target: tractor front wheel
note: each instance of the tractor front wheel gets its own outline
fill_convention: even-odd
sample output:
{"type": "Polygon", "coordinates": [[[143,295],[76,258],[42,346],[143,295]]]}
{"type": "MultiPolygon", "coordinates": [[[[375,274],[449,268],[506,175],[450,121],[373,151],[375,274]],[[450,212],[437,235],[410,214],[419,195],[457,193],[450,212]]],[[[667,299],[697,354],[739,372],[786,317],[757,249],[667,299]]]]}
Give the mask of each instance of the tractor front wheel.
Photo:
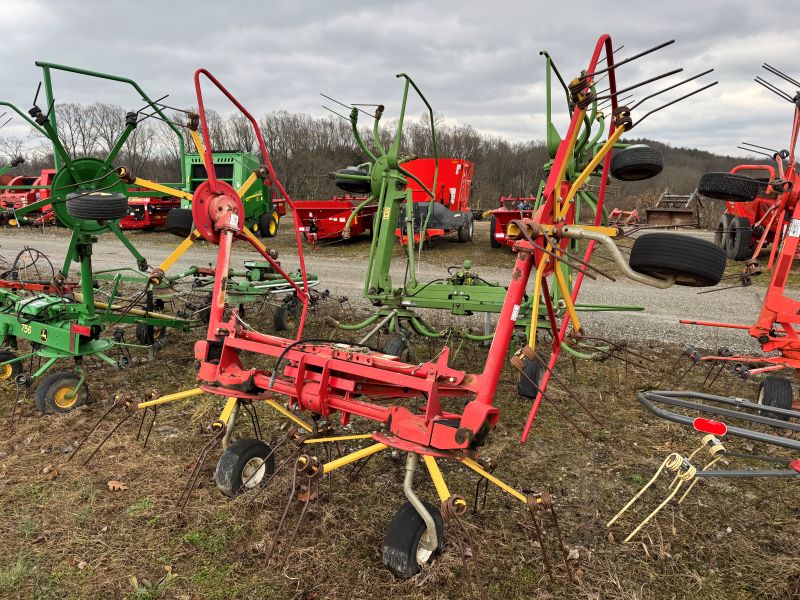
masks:
{"type": "MultiPolygon", "coordinates": [[[[758,394],[758,404],[783,409],[791,409],[793,401],[793,392],[791,382],[785,378],[773,376],[766,376],[760,384],[758,394]]],[[[759,412],[763,416],[788,421],[789,417],[786,415],[779,414],[764,410],[759,412]]]]}
{"type": "MultiPolygon", "coordinates": [[[[0,365],[0,381],[7,381],[14,380],[20,373],[22,369],[20,362],[15,362],[13,363],[0,365]]],[[[4,363],[13,359],[17,357],[12,353],[4,350],[0,350],[0,363],[4,363]]]]}
{"type": "Polygon", "coordinates": [[[503,245],[496,239],[497,225],[496,218],[493,214],[490,218],[490,246],[493,248],[499,248],[503,245]]]}
{"type": "Polygon", "coordinates": [[[647,275],[660,278],[676,276],[675,284],[694,287],[712,286],[719,283],[724,273],[727,258],[725,251],[711,242],[683,235],[664,233],[649,233],[636,239],[630,253],[630,266],[634,271],[647,275]]]}
{"type": "Polygon", "coordinates": [[[88,399],[88,391],[85,381],[79,388],[80,376],[75,372],[53,372],[44,377],[38,385],[35,391],[35,404],[40,413],[46,414],[51,413],[65,413],[85,404],[88,399]]]}
{"type": "Polygon", "coordinates": [[[214,475],[216,484],[221,493],[228,497],[233,497],[244,491],[260,486],[274,471],[274,454],[272,448],[263,441],[256,439],[242,439],[231,444],[219,459],[214,475]]]}
{"type": "Polygon", "coordinates": [[[443,523],[441,514],[438,508],[427,502],[423,501],[423,505],[433,518],[436,530],[436,543],[430,540],[425,522],[410,502],[404,503],[394,516],[388,527],[383,546],[383,562],[396,577],[406,579],[418,573],[421,565],[429,564],[441,551],[443,544],[443,523]]]}

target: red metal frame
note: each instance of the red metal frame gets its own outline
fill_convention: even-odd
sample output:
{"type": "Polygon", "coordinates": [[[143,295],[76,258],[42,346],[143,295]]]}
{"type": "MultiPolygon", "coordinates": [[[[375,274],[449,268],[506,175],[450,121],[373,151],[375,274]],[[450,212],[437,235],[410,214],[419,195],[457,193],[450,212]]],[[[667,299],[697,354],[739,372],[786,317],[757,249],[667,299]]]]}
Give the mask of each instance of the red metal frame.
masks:
{"type": "Polygon", "coordinates": [[[525,201],[533,207],[537,200],[535,196],[524,197],[520,196],[501,196],[499,201],[500,207],[488,212],[491,217],[494,217],[495,225],[494,238],[496,242],[509,247],[513,246],[514,242],[508,238],[507,233],[508,224],[512,221],[525,218],[532,218],[533,214],[533,209],[521,209],[513,207],[521,202],[525,201]],[[507,206],[510,203],[512,207],[507,206]]]}
{"type": "MultiPolygon", "coordinates": [[[[155,229],[165,226],[167,213],[174,208],[180,208],[180,199],[172,197],[129,197],[128,203],[131,210],[128,215],[120,220],[118,225],[122,230],[147,229],[155,229]]],[[[145,188],[129,188],[129,191],[143,191],[145,188]]]]}
{"type": "MultiPolygon", "coordinates": [[[[31,189],[29,190],[5,190],[0,193],[0,209],[19,209],[50,197],[50,189],[31,189]]],[[[43,169],[38,177],[21,175],[12,177],[8,182],[2,185],[15,186],[29,185],[33,187],[38,186],[50,186],[56,173],[56,169],[43,169]],[[27,184],[26,180],[33,180],[27,184]]],[[[37,224],[54,222],[55,218],[51,205],[44,205],[40,211],[30,216],[37,224]]]]}
{"type": "MultiPolygon", "coordinates": [[[[301,326],[294,341],[241,327],[234,306],[225,321],[225,283],[234,239],[246,240],[271,263],[268,253],[241,224],[242,202],[235,190],[217,180],[211,168],[208,180],[196,191],[192,205],[194,222],[206,240],[218,245],[215,283],[207,339],[196,342],[197,377],[204,391],[227,397],[266,399],[279,395],[289,398],[289,404],[327,417],[338,411],[344,424],[354,415],[379,422],[386,426],[379,439],[384,443],[425,454],[455,453],[460,456],[497,424],[500,414],[493,402],[519,309],[532,269],[545,255],[525,240],[515,242],[516,261],[484,369],[475,375],[448,367],[449,350],[446,346],[435,360],[412,366],[385,354],[343,344],[302,341],[302,325],[306,316],[307,288],[300,233],[296,228],[297,245],[303,278],[301,326]],[[276,358],[273,372],[249,366],[249,353],[276,358]],[[442,410],[441,398],[464,398],[465,404],[461,415],[442,410]],[[418,411],[388,401],[398,399],[415,400],[423,405],[418,411]]],[[[574,216],[571,208],[556,222],[554,206],[556,185],[563,194],[570,185],[560,180],[574,135],[582,120],[582,111],[575,110],[566,138],[559,148],[544,193],[545,201],[536,216],[536,223],[553,225],[562,250],[570,241],[558,235],[558,227],[571,224],[574,216]]],[[[195,72],[195,85],[205,145],[205,163],[214,165],[199,77],[204,74],[253,123],[272,183],[278,187],[294,212],[296,224],[300,222],[297,209],[275,175],[258,126],[236,99],[205,68],[195,72]]],[[[544,390],[567,333],[568,319],[558,328],[552,306],[546,304],[553,329],[553,353],[539,388],[544,390]]],[[[604,34],[597,43],[587,71],[593,71],[604,48],[609,67],[613,67],[613,52],[610,37],[604,34]]],[[[600,224],[611,153],[605,159],[594,225],[600,224]]],[[[525,440],[543,396],[539,391],[523,434],[525,440]]],[[[582,271],[575,278],[571,295],[574,302],[583,281],[582,271]]],[[[607,75],[612,94],[617,90],[613,68],[607,75]]],[[[584,258],[588,262],[596,243],[589,242],[584,258]]],[[[593,81],[587,76],[582,92],[588,92],[593,81]]],[[[541,235],[534,240],[543,246],[548,243],[541,235]]],[[[618,108],[613,95],[612,110],[618,108]]],[[[615,128],[612,122],[609,137],[615,128]]]]}
{"type": "MultiPolygon", "coordinates": [[[[295,200],[301,220],[300,230],[309,242],[314,243],[319,240],[333,240],[342,238],[347,220],[358,204],[366,200],[367,196],[354,196],[346,195],[342,197],[335,196],[329,200],[295,200]]],[[[377,209],[377,205],[367,205],[361,209],[350,225],[350,236],[355,237],[372,228],[372,220],[377,209]]]]}

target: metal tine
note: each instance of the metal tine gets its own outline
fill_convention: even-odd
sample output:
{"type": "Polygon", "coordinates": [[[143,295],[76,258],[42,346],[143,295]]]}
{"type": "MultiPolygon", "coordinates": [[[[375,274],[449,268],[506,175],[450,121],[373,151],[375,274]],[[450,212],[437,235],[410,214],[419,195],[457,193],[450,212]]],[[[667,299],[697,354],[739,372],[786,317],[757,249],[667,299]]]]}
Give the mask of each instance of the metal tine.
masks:
{"type": "MultiPolygon", "coordinates": [[[[608,72],[603,74],[598,78],[594,79],[595,84],[601,81],[608,76],[608,72]]],[[[625,46],[624,44],[617,48],[612,51],[612,58],[619,51],[623,49],[625,46]]],[[[598,60],[598,63],[606,62],[607,58],[608,57],[604,56],[598,60]]]]}
{"type": "Polygon", "coordinates": [[[381,106],[380,104],[366,103],[353,103],[352,106],[356,107],[361,106],[365,106],[376,107],[381,106]]]}
{"type": "Polygon", "coordinates": [[[32,104],[35,106],[37,102],[40,91],[41,89],[42,84],[41,80],[38,84],[35,94],[34,99],[32,104]]]}
{"type": "Polygon", "coordinates": [[[754,77],[754,81],[780,97],[786,101],[793,102],[793,99],[790,95],[773,84],[765,80],[759,76],[754,77]]]}
{"type": "Polygon", "coordinates": [[[146,104],[140,109],[136,111],[134,111],[138,114],[142,112],[148,107],[157,108],[155,107],[160,107],[159,102],[169,96],[169,94],[167,94],[152,102],[146,101],[146,104]]]}
{"type": "Polygon", "coordinates": [[[0,129],[1,129],[7,125],[12,119],[14,117],[9,117],[1,126],[0,124],[0,129]]]}
{"type": "MultiPolygon", "coordinates": [[[[635,96],[631,94],[623,98],[618,99],[618,104],[622,105],[626,102],[635,96]]],[[[598,109],[606,106],[606,105],[611,103],[612,98],[607,98],[598,104],[598,109]]]]}
{"type": "MultiPolygon", "coordinates": [[[[164,108],[189,115],[197,114],[194,111],[170,106],[160,102],[161,98],[160,100],[153,102],[160,108],[164,108]]],[[[165,99],[168,95],[164,97],[165,99]]]]}
{"type": "Polygon", "coordinates": [[[756,150],[739,145],[737,148],[740,149],[756,154],[760,154],[769,158],[771,158],[775,155],[768,154],[768,153],[757,150],[756,150]]]}
{"type": "Polygon", "coordinates": [[[604,73],[609,70],[618,68],[618,67],[631,62],[648,54],[649,54],[674,43],[676,41],[673,39],[643,51],[619,62],[609,67],[586,74],[589,76],[595,76],[604,73]]]}
{"type": "Polygon", "coordinates": [[[692,96],[697,94],[718,84],[718,81],[715,81],[669,102],[650,111],[643,116],[638,120],[637,124],[641,124],[642,121],[649,116],[666,108],[692,96]]]}
{"type": "Polygon", "coordinates": [[[641,99],[637,103],[630,107],[632,110],[644,103],[647,100],[654,97],[692,81],[714,71],[714,69],[712,68],[703,72],[688,78],[682,81],[667,87],[661,90],[648,95],[641,99]]]}
{"type": "Polygon", "coordinates": [[[597,100],[616,97],[623,93],[625,93],[642,86],[664,78],[678,73],[683,71],[683,68],[678,68],[640,82],[623,89],[618,90],[612,94],[609,94],[605,96],[596,96],[597,100]]]}
{"type": "Polygon", "coordinates": [[[763,63],[761,67],[790,83],[800,88],[800,82],[794,79],[778,69],[772,66],[767,63],[763,63]]]}
{"type": "Polygon", "coordinates": [[[328,107],[323,105],[322,108],[345,120],[349,122],[349,118],[342,115],[328,107]]]}
{"type": "Polygon", "coordinates": [[[359,106],[354,104],[352,105],[348,105],[341,102],[333,98],[322,93],[320,95],[329,100],[343,107],[351,109],[354,108],[360,112],[370,117],[374,117],[374,114],[368,112],[361,109],[357,107],[359,106]]]}
{"type": "Polygon", "coordinates": [[[758,148],[772,152],[774,154],[778,154],[779,152],[778,150],[771,148],[751,143],[744,141],[741,142],[742,145],[751,146],[755,148],[758,148]]]}
{"type": "Polygon", "coordinates": [[[142,118],[137,121],[138,124],[149,118],[153,118],[182,128],[189,129],[189,127],[185,124],[174,121],[161,117],[156,113],[151,113],[146,115],[142,118]]]}

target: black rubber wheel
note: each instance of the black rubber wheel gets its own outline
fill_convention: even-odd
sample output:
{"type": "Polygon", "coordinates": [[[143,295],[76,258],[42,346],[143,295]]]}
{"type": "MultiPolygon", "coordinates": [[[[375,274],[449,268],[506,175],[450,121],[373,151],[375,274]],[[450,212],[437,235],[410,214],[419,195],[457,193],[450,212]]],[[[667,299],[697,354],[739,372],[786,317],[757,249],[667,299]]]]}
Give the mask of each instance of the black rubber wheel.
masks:
{"type": "Polygon", "coordinates": [[[284,302],[274,310],[273,321],[274,328],[277,332],[291,330],[295,328],[300,315],[298,306],[293,302],[288,303],[284,302]]]}
{"type": "Polygon", "coordinates": [[[711,172],[701,176],[698,186],[699,193],[709,198],[719,200],[734,202],[746,202],[753,201],[759,193],[759,180],[734,174],[721,172],[711,172]]]}
{"type": "Polygon", "coordinates": [[[495,237],[497,229],[496,218],[493,214],[490,218],[490,246],[493,248],[500,248],[502,245],[495,237]]]}
{"type": "Polygon", "coordinates": [[[734,217],[731,221],[729,227],[729,233],[727,239],[726,253],[729,259],[738,261],[745,260],[751,257],[752,252],[751,248],[752,230],[750,223],[745,217],[734,217]]]}
{"type": "Polygon", "coordinates": [[[466,221],[458,230],[458,242],[463,243],[471,242],[473,238],[474,230],[474,222],[471,213],[465,213],[466,217],[466,221]]]}
{"type": "MultiPolygon", "coordinates": [[[[785,378],[773,376],[766,376],[759,385],[758,398],[757,403],[763,405],[783,409],[791,409],[793,401],[793,391],[791,382],[785,378]]],[[[762,416],[775,418],[785,421],[789,420],[789,416],[766,411],[759,411],[762,416]]]]}
{"type": "Polygon", "coordinates": [[[637,144],[613,153],[611,158],[610,173],[615,179],[623,181],[636,181],[648,179],[654,177],[662,172],[664,164],[662,152],[644,144],[637,144]]]}
{"type": "Polygon", "coordinates": [[[263,441],[255,439],[242,439],[231,444],[218,461],[214,476],[217,487],[224,496],[233,497],[244,491],[258,486],[274,472],[274,454],[271,447],[263,441]]]}
{"type": "MultiPolygon", "coordinates": [[[[5,381],[12,381],[22,372],[22,367],[20,362],[13,363],[0,366],[0,382],[5,381]]],[[[0,363],[16,358],[16,355],[11,352],[3,350],[0,350],[0,363]]]]}
{"type": "Polygon", "coordinates": [[[165,224],[166,231],[174,235],[184,238],[188,237],[194,229],[193,218],[191,209],[179,208],[174,208],[167,213],[165,224]]]}
{"type": "Polygon", "coordinates": [[[395,356],[402,362],[408,362],[410,358],[410,349],[405,338],[399,334],[394,333],[389,335],[383,347],[383,352],[388,355],[395,356]]]}
{"type": "Polygon", "coordinates": [[[111,221],[123,218],[129,213],[128,198],[123,194],[117,193],[95,192],[91,193],[81,192],[74,192],[67,195],[66,200],[66,208],[69,215],[76,218],[83,219],[111,221]]]}
{"type": "Polygon", "coordinates": [[[79,374],[72,372],[53,372],[43,377],[37,386],[35,392],[35,404],[40,413],[65,413],[85,404],[88,399],[88,389],[85,382],[80,387],[72,398],[66,398],[75,388],[80,379],[79,374]]]}
{"type": "Polygon", "coordinates": [[[521,396],[532,399],[535,399],[539,390],[539,384],[545,372],[545,368],[541,361],[536,360],[532,361],[525,357],[523,358],[524,366],[524,373],[527,377],[523,376],[523,373],[519,372],[517,383],[517,393],[521,396]]]}
{"type": "Polygon", "coordinates": [[[730,230],[730,224],[734,216],[727,213],[723,213],[720,218],[714,231],[714,244],[727,251],[727,242],[730,230]]]}
{"type": "Polygon", "coordinates": [[[726,252],[711,242],[684,235],[665,233],[649,233],[636,239],[630,253],[630,267],[637,272],[656,277],[675,275],[677,285],[696,287],[713,286],[720,282],[726,266],[726,252]]]}
{"type": "Polygon", "coordinates": [[[438,508],[427,502],[423,501],[423,505],[430,513],[435,523],[437,538],[436,548],[427,547],[423,538],[427,531],[425,522],[410,502],[405,502],[392,518],[386,533],[383,546],[383,561],[387,568],[398,578],[407,579],[419,572],[421,564],[431,563],[441,551],[443,544],[443,525],[441,513],[438,508]]]}
{"type": "MultiPolygon", "coordinates": [[[[357,194],[367,194],[371,193],[371,185],[370,181],[362,180],[355,180],[336,177],[334,179],[334,184],[345,192],[357,194]]],[[[369,175],[369,173],[365,170],[353,168],[338,169],[335,174],[356,175],[369,175]]]]}
{"type": "Polygon", "coordinates": [[[153,344],[155,340],[155,333],[153,328],[143,323],[137,323],[135,330],[135,335],[136,339],[139,344],[148,346],[153,344]]]}

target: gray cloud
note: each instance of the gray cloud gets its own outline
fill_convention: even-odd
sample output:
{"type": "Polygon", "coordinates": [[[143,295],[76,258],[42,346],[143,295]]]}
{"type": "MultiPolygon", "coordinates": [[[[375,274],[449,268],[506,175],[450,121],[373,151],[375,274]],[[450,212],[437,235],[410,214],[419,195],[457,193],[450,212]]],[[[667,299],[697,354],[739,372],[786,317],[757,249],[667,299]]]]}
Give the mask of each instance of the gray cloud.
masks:
{"type": "MultiPolygon", "coordinates": [[[[623,86],[680,65],[690,74],[715,66],[719,86],[647,120],[634,134],[734,155],[741,139],[782,147],[788,143],[793,109],[752,82],[764,60],[791,72],[800,44],[791,28],[763,28],[759,24],[785,21],[787,5],[770,2],[676,0],[662,3],[524,2],[462,0],[390,2],[324,1],[152,2],[0,0],[0,14],[4,15],[4,41],[0,48],[4,74],[2,98],[28,108],[40,74],[33,61],[41,59],[134,77],[154,97],[170,92],[172,104],[194,105],[192,74],[198,66],[210,68],[256,115],[279,109],[322,115],[320,91],[348,101],[383,102],[390,117],[396,112],[402,86],[393,76],[401,70],[413,75],[436,109],[451,123],[469,124],[483,132],[518,140],[544,138],[544,62],[538,51],[547,48],[566,77],[572,77],[585,67],[599,33],[610,32],[623,57],[672,37],[677,43],[657,54],[620,69],[619,84],[623,86]]],[[[130,88],[57,73],[54,83],[57,102],[113,102],[131,109],[141,104],[130,88]]],[[[27,137],[28,129],[17,119],[1,133],[27,137]]],[[[228,108],[218,96],[209,95],[209,105],[225,113],[228,108]]],[[[557,95],[557,111],[563,111],[563,103],[557,95]]]]}

